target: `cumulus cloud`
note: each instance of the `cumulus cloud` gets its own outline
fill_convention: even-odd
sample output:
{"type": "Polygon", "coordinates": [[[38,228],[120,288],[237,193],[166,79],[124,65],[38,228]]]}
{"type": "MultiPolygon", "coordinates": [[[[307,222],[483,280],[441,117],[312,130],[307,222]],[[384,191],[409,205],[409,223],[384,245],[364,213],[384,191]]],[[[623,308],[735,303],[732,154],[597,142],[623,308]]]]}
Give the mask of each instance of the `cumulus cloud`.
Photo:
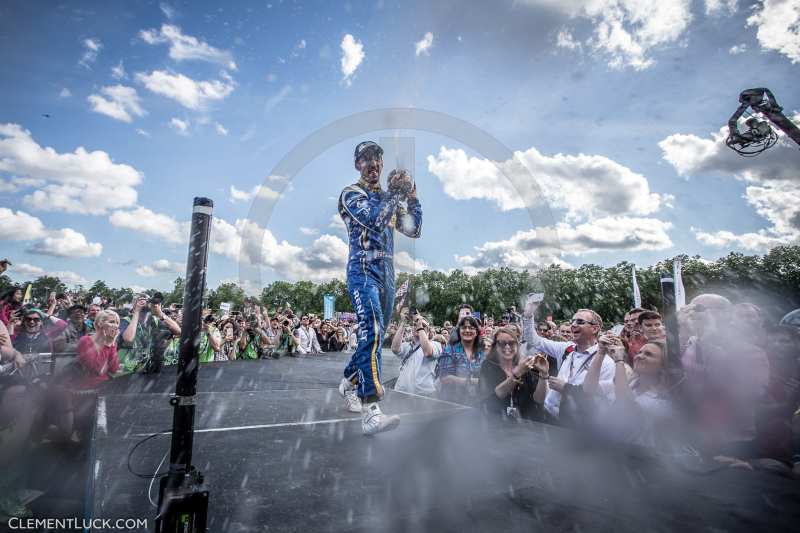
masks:
{"type": "MultiPolygon", "coordinates": [[[[651,56],[653,51],[661,47],[675,43],[684,35],[692,19],[690,0],[671,0],[653,3],[648,0],[595,0],[588,2],[577,0],[558,1],[554,0],[518,0],[525,4],[559,10],[571,18],[586,19],[592,22],[593,30],[591,36],[584,40],[586,47],[603,56],[608,58],[608,65],[613,69],[631,68],[641,71],[650,67],[655,63],[651,56]]],[[[569,29],[563,34],[559,34],[561,45],[567,48],[578,48],[569,29]]]]}
{"type": "Polygon", "coordinates": [[[88,38],[83,41],[84,52],[79,62],[80,65],[86,68],[91,68],[91,64],[95,62],[99,53],[102,48],[102,44],[100,40],[95,38],[88,38]]]}
{"type": "Polygon", "coordinates": [[[301,227],[299,227],[299,231],[304,235],[311,236],[317,235],[319,234],[319,230],[315,228],[301,227]]]}
{"type": "Polygon", "coordinates": [[[30,253],[48,255],[59,257],[96,257],[100,255],[102,251],[102,245],[99,243],[88,242],[84,235],[70,228],[65,228],[60,230],[50,232],[46,237],[32,245],[32,246],[26,250],[30,253]]]}
{"type": "Polygon", "coordinates": [[[419,273],[425,270],[429,270],[429,266],[424,260],[415,258],[408,251],[401,251],[394,254],[394,264],[397,271],[400,272],[419,273]]]}
{"type": "Polygon", "coordinates": [[[25,276],[40,276],[45,274],[46,272],[43,268],[25,263],[15,264],[10,267],[10,271],[14,273],[18,273],[25,276]]]}
{"type": "Polygon", "coordinates": [[[95,94],[90,95],[87,99],[92,106],[92,111],[103,114],[115,119],[129,123],[132,122],[132,115],[141,117],[147,113],[141,106],[140,99],[137,92],[134,88],[121,85],[103,87],[100,91],[101,95],[95,94]]]}
{"type": "Polygon", "coordinates": [[[423,38],[415,43],[415,52],[416,56],[419,56],[424,53],[424,54],[429,55],[429,51],[433,43],[433,34],[430,32],[426,32],[423,38]]]}
{"type": "Polygon", "coordinates": [[[755,26],[757,30],[756,36],[763,49],[775,51],[789,58],[793,64],[800,62],[800,3],[796,0],[762,0],[761,5],[747,20],[748,26],[755,26]]]}
{"type": "Polygon", "coordinates": [[[331,216],[328,227],[342,232],[346,232],[346,227],[340,215],[338,213],[331,216]]]}
{"type": "Polygon", "coordinates": [[[0,172],[4,172],[23,178],[38,180],[42,188],[24,197],[23,202],[36,209],[84,214],[105,214],[108,210],[127,207],[135,204],[137,197],[135,188],[142,180],[141,173],[129,165],[114,163],[107,153],[100,150],[89,152],[83,147],[79,147],[72,153],[58,153],[55,149],[38,145],[27,130],[16,124],[0,124],[0,172]]]}
{"type": "Polygon", "coordinates": [[[114,211],[108,219],[113,226],[133,230],[143,234],[155,237],[166,242],[179,244],[187,242],[190,226],[189,222],[179,222],[171,216],[153,212],[146,208],[140,206],[130,211],[114,211]]]}
{"type": "Polygon", "coordinates": [[[24,278],[33,278],[46,275],[56,277],[66,284],[87,284],[89,281],[79,274],[71,271],[49,271],[37,266],[25,263],[21,263],[12,265],[9,270],[11,274],[18,274],[24,278]]]}
{"type": "Polygon", "coordinates": [[[569,30],[563,29],[557,34],[556,45],[561,48],[565,48],[571,50],[581,50],[582,46],[580,42],[574,39],[572,34],[569,30]]]}
{"type": "Polygon", "coordinates": [[[228,131],[223,125],[219,123],[215,123],[215,129],[216,133],[222,136],[226,136],[228,135],[228,131]]]}
{"type": "MultiPolygon", "coordinates": [[[[735,245],[748,250],[766,250],[778,244],[795,243],[800,235],[800,169],[800,155],[792,144],[780,133],[778,145],[758,158],[742,158],[724,145],[728,131],[726,126],[704,138],[691,134],[678,134],[670,135],[659,143],[664,159],[672,165],[679,174],[686,177],[708,175],[730,176],[748,184],[743,197],[754,210],[769,222],[770,226],[755,232],[736,234],[728,230],[709,231],[698,228],[692,228],[696,238],[704,244],[721,247],[735,245]]],[[[796,115],[792,120],[799,122],[796,115]]]]}
{"type": "Polygon", "coordinates": [[[174,74],[164,71],[157,70],[148,74],[140,72],[136,74],[136,80],[141,83],[150,91],[174,100],[187,108],[194,110],[204,109],[210,102],[222,100],[231,94],[235,87],[235,83],[232,78],[223,71],[222,80],[196,81],[182,74],[174,74]]]}
{"type": "Polygon", "coordinates": [[[164,259],[160,259],[148,265],[141,265],[134,270],[139,275],[145,277],[151,277],[166,273],[177,274],[185,273],[185,265],[181,263],[171,261],[164,259]]]}
{"type": "Polygon", "coordinates": [[[347,86],[352,85],[352,79],[357,69],[365,57],[364,48],[362,43],[354,38],[352,34],[346,34],[341,41],[340,47],[342,51],[341,64],[341,69],[343,77],[342,82],[347,86]]]}
{"type": "Polygon", "coordinates": [[[566,211],[568,218],[608,214],[649,214],[658,210],[663,197],[650,191],[647,178],[603,156],[582,154],[546,156],[534,148],[516,152],[513,160],[496,163],[490,160],[467,156],[464,150],[441,147],[438,155],[428,155],[428,170],[442,182],[446,195],[456,199],[484,199],[492,201],[503,211],[545,204],[566,211]],[[540,191],[530,177],[531,173],[541,183],[559,185],[545,187],[540,191]]]}
{"type": "Polygon", "coordinates": [[[738,7],[738,0],[705,0],[705,12],[707,15],[726,14],[731,14],[736,12],[738,7]]]}
{"type": "Polygon", "coordinates": [[[195,60],[216,63],[230,70],[236,70],[237,66],[230,52],[218,49],[192,36],[183,34],[181,29],[177,26],[169,24],[163,24],[159,30],[153,29],[140,31],[139,35],[142,40],[151,45],[170,43],[169,57],[177,61],[195,60]]]}
{"type": "Polygon", "coordinates": [[[179,134],[184,136],[188,135],[189,121],[186,121],[173,117],[170,121],[169,125],[179,134]]]}
{"type": "Polygon", "coordinates": [[[673,244],[668,233],[671,228],[671,223],[651,218],[616,216],[609,216],[576,225],[561,222],[552,227],[546,226],[517,232],[507,240],[488,242],[476,248],[472,255],[456,256],[456,260],[461,266],[479,269],[501,266],[506,266],[517,269],[529,269],[551,264],[563,264],[562,256],[567,255],[581,255],[601,251],[627,251],[660,250],[668,248],[673,244]]]}
{"type": "Polygon", "coordinates": [[[14,211],[10,209],[0,207],[0,240],[7,241],[20,241],[37,239],[43,237],[46,233],[44,224],[38,218],[21,211],[14,211]]]}
{"type": "Polygon", "coordinates": [[[327,281],[333,278],[341,279],[344,275],[348,249],[348,244],[338,237],[326,234],[319,237],[307,248],[293,245],[286,241],[278,241],[270,230],[261,228],[251,221],[239,219],[233,225],[221,219],[215,219],[210,247],[211,251],[248,265],[271,268],[279,275],[291,280],[327,281]]]}
{"type": "Polygon", "coordinates": [[[231,185],[230,188],[230,201],[235,203],[240,201],[245,202],[252,201],[254,198],[258,197],[264,200],[277,200],[281,194],[265,185],[256,185],[249,191],[241,190],[231,185]]]}

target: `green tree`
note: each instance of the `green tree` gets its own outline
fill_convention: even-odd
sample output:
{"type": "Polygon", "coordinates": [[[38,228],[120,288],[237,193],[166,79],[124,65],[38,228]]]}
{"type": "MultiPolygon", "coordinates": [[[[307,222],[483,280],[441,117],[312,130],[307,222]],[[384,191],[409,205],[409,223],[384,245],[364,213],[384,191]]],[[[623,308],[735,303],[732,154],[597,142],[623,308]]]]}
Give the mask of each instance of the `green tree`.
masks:
{"type": "Polygon", "coordinates": [[[37,302],[42,303],[47,301],[50,292],[63,293],[67,290],[66,286],[58,277],[44,275],[46,276],[41,276],[31,283],[31,292],[32,296],[37,302]]]}
{"type": "Polygon", "coordinates": [[[209,308],[215,311],[219,309],[219,305],[224,302],[232,302],[232,310],[242,310],[245,297],[244,290],[234,283],[224,283],[209,293],[208,304],[209,308]]]}
{"type": "Polygon", "coordinates": [[[165,295],[164,302],[167,306],[173,303],[179,304],[183,304],[184,296],[185,282],[183,277],[179,276],[174,281],[173,290],[169,293],[165,295]]]}
{"type": "Polygon", "coordinates": [[[106,298],[109,300],[113,300],[113,292],[111,288],[109,288],[105,282],[101,280],[97,280],[88,290],[88,293],[91,298],[98,296],[102,298],[106,298]]]}

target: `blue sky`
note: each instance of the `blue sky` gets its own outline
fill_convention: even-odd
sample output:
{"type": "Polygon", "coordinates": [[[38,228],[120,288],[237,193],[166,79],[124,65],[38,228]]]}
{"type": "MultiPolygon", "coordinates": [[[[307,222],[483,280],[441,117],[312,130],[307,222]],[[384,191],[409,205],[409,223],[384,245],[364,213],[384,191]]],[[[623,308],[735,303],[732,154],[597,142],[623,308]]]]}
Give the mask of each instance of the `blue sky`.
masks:
{"type": "MultiPolygon", "coordinates": [[[[0,72],[0,241],[14,265],[8,273],[18,282],[53,272],[72,285],[102,279],[111,285],[167,288],[184,267],[192,197],[208,196],[216,202],[208,276],[211,287],[246,274],[254,289],[275,279],[319,281],[343,276],[347,242],[335,215],[338,192],[357,178],[351,162],[354,144],[368,138],[413,145],[413,169],[424,211],[423,237],[414,243],[400,238],[399,267],[476,270],[503,265],[526,269],[554,262],[572,266],[628,260],[644,265],[684,252],[714,259],[732,250],[759,254],[778,244],[797,242],[800,231],[800,152],[786,140],[756,159],[741,159],[724,147],[724,127],[743,88],[769,86],[788,115],[797,119],[800,63],[800,0],[737,1],[533,0],[410,2],[275,2],[212,2],[66,3],[7,1],[0,8],[0,21],[4,68],[0,72]],[[381,108],[429,110],[457,119],[508,147],[504,154],[460,142],[456,133],[385,127],[355,135],[335,130],[324,149],[303,152],[301,170],[294,176],[275,175],[281,161],[306,139],[340,119],[359,124],[358,114],[381,108]]],[[[388,145],[385,176],[397,161],[388,145]]]]}

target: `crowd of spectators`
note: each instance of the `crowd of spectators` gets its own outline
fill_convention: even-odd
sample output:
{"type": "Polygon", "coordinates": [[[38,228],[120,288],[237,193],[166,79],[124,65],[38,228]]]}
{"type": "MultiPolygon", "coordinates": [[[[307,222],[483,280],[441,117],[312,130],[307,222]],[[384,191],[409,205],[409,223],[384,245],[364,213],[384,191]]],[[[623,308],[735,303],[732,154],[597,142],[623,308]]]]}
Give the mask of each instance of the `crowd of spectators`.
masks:
{"type": "MultiPolygon", "coordinates": [[[[530,420],[588,431],[604,439],[640,445],[660,454],[692,454],[707,457],[726,467],[773,469],[786,475],[800,476],[800,329],[767,323],[763,312],[750,302],[735,303],[717,294],[700,294],[679,310],[673,350],[669,349],[664,321],[656,309],[632,308],[624,316],[624,324],[608,324],[592,309],[578,309],[569,321],[558,324],[537,314],[539,305],[531,300],[521,313],[514,308],[497,320],[477,314],[468,304],[460,305],[452,319],[437,325],[415,310],[399,306],[386,332],[383,345],[401,360],[394,390],[478,407],[487,415],[513,421],[530,420]]],[[[117,306],[96,298],[90,303],[73,301],[70,296],[52,293],[42,305],[23,305],[23,291],[15,287],[0,299],[0,353],[5,369],[24,367],[35,354],[57,352],[75,353],[61,373],[62,385],[49,391],[45,401],[60,406],[50,414],[51,433],[67,439],[80,439],[82,401],[74,391],[91,391],[113,376],[133,372],[155,372],[177,363],[183,310],[177,305],[164,305],[162,294],[138,295],[130,304],[117,306]]],[[[287,307],[270,310],[249,299],[242,308],[229,313],[204,311],[199,344],[200,362],[269,359],[355,350],[359,327],[352,319],[324,319],[309,313],[298,313],[287,307]]],[[[21,410],[26,384],[0,374],[0,430],[9,432],[5,442],[19,443],[18,433],[29,431],[32,423],[21,410]]]]}

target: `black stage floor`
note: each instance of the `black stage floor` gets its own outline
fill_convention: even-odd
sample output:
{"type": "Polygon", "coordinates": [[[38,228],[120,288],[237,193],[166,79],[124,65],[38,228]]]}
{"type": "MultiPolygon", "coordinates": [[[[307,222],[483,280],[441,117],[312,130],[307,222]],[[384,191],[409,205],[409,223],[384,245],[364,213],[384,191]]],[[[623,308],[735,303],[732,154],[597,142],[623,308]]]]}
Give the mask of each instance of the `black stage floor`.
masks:
{"type": "MultiPolygon", "coordinates": [[[[384,411],[402,416],[398,430],[368,438],[360,434],[360,415],[346,412],[335,389],[348,354],[329,355],[202,365],[199,378],[194,463],[205,475],[210,492],[209,532],[304,531],[602,531],[712,531],[793,530],[800,521],[800,492],[797,482],[766,473],[728,470],[708,473],[666,466],[642,456],[587,447],[569,431],[538,424],[493,423],[471,408],[390,391],[382,404],[384,411]]],[[[174,373],[165,372],[158,376],[136,375],[114,380],[99,399],[94,439],[89,460],[91,475],[86,490],[87,518],[146,518],[151,531],[156,509],[148,502],[149,481],[132,476],[125,464],[131,448],[145,436],[171,428],[172,410],[166,399],[174,388],[174,373]]],[[[169,448],[169,435],[152,438],[137,449],[130,463],[137,472],[153,473],[169,448]]],[[[385,382],[398,375],[397,359],[387,353],[384,366],[385,382]]],[[[158,482],[150,492],[157,501],[158,482]]]]}

